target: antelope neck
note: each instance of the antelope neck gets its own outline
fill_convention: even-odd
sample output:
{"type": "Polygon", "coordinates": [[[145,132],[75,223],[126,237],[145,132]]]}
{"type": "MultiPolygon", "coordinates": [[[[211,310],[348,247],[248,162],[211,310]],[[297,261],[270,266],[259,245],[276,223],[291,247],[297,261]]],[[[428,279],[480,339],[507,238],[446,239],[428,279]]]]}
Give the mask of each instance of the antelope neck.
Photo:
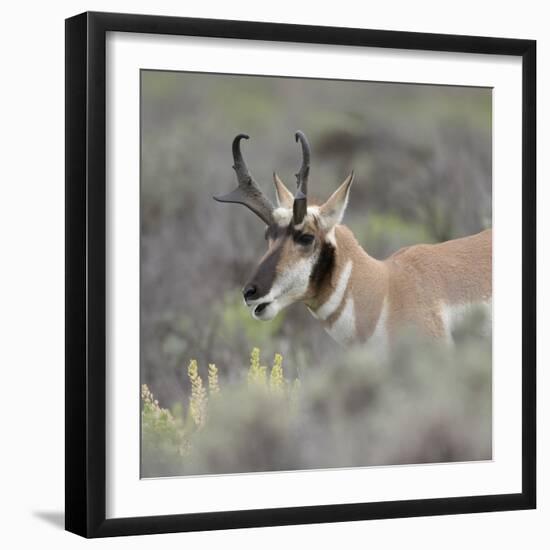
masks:
{"type": "Polygon", "coordinates": [[[344,226],[337,226],[335,231],[334,248],[334,261],[330,274],[325,278],[325,282],[318,288],[312,300],[308,301],[307,305],[313,316],[320,320],[329,333],[344,344],[354,341],[366,341],[374,332],[382,316],[382,312],[388,290],[388,280],[387,269],[384,263],[369,256],[356,240],[351,231],[344,226]]]}

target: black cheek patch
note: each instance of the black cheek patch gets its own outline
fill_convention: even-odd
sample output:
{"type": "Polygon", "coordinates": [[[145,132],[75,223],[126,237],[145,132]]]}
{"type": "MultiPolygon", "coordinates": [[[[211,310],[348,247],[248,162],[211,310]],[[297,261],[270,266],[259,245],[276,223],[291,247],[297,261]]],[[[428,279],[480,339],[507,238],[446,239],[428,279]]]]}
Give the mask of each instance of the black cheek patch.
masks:
{"type": "Polygon", "coordinates": [[[310,281],[313,286],[318,289],[326,282],[333,270],[335,262],[335,250],[334,246],[327,242],[323,242],[318,260],[312,270],[310,277],[310,281]]]}

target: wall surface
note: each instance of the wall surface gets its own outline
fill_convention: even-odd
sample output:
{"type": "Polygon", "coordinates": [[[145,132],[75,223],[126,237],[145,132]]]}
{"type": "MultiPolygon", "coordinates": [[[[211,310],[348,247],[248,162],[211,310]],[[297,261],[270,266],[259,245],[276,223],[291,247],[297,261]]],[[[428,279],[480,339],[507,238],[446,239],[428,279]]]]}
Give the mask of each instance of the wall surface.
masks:
{"type": "MultiPolygon", "coordinates": [[[[170,1],[61,1],[53,3],[19,1],[5,4],[2,15],[0,130],[2,138],[0,233],[2,258],[0,274],[0,361],[3,385],[0,420],[2,481],[0,502],[2,523],[0,538],[4,547],[80,548],[85,544],[109,547],[199,547],[252,548],[306,547],[329,548],[349,542],[354,547],[423,548],[548,548],[550,513],[548,475],[550,406],[543,393],[550,383],[550,376],[544,368],[550,358],[548,339],[543,342],[543,332],[550,308],[548,286],[539,285],[539,510],[532,511],[266,529],[119,539],[88,543],[63,531],[64,263],[64,18],[86,10],[112,11],[329,25],[538,39],[539,213],[549,201],[548,189],[541,184],[550,178],[550,163],[543,153],[550,147],[548,98],[550,94],[550,45],[544,3],[530,0],[517,4],[465,0],[451,5],[428,0],[369,3],[347,0],[323,5],[286,0],[270,3],[243,1],[238,3],[207,0],[195,4],[170,1]]],[[[550,253],[540,245],[550,236],[550,218],[539,217],[539,281],[549,277],[550,253]]]]}

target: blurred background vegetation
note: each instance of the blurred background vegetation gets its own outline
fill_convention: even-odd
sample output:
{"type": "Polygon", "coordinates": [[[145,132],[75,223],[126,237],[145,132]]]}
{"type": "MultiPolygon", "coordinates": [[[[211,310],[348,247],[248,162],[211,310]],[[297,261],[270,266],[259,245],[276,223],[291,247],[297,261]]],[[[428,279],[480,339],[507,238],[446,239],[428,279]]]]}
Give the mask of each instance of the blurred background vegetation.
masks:
{"type": "MultiPolygon", "coordinates": [[[[492,102],[490,89],[440,86],[221,75],[142,70],[141,117],[142,124],[141,199],[141,379],[162,405],[181,417],[187,410],[192,387],[185,370],[192,358],[204,367],[215,362],[221,383],[241,387],[248,373],[250,350],[257,345],[267,357],[283,354],[287,378],[316,381],[338,365],[345,371],[344,356],[302,305],[294,305],[267,324],[252,320],[242,302],[240,290],[265,247],[262,223],[242,206],[217,204],[211,197],[235,187],[231,153],[231,139],[242,131],[252,138],[243,144],[243,152],[253,175],[267,193],[273,196],[272,173],[275,169],[292,190],[301,155],[292,135],[299,128],[308,134],[313,152],[309,193],[323,201],[353,168],[356,176],[345,220],[369,254],[381,259],[409,244],[436,242],[477,232],[491,225],[492,102]]],[[[490,423],[490,408],[473,401],[470,391],[459,392],[453,397],[463,408],[474,407],[490,423]]],[[[454,453],[454,457],[487,457],[488,440],[472,435],[471,453],[454,453]]],[[[480,363],[490,384],[490,354],[479,351],[480,363]]],[[[368,463],[399,463],[398,452],[389,453],[368,463]]],[[[435,392],[443,389],[437,371],[426,373],[435,392]]],[[[147,475],[156,475],[152,458],[143,468],[147,475]]],[[[426,400],[431,394],[427,385],[414,399],[426,400]]],[[[433,394],[435,404],[447,394],[433,394]]],[[[412,460],[412,448],[401,458],[412,460]]],[[[401,422],[409,422],[405,407],[401,422]]],[[[357,356],[349,361],[356,365],[362,362],[357,356]]]]}
{"type": "Polygon", "coordinates": [[[147,385],[142,385],[142,477],[152,477],[351,467],[484,460],[492,459],[492,417],[491,348],[490,339],[479,336],[484,315],[475,315],[464,321],[453,353],[445,346],[425,341],[419,334],[402,334],[389,355],[381,355],[371,348],[342,350],[332,362],[318,365],[300,378],[287,378],[283,356],[268,357],[257,348],[252,349],[249,368],[242,370],[245,375],[239,382],[220,381],[217,365],[198,365],[193,359],[180,373],[188,379],[191,389],[187,402],[178,401],[169,409],[162,407],[147,385]]]}

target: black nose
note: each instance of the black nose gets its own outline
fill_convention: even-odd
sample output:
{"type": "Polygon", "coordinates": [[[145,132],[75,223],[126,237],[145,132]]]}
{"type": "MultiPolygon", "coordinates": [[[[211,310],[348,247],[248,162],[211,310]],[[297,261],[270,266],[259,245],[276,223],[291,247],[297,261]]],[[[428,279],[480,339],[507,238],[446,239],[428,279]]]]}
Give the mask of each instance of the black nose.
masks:
{"type": "Polygon", "coordinates": [[[243,293],[244,299],[246,300],[254,298],[257,292],[257,288],[254,284],[249,284],[244,288],[243,293]]]}

